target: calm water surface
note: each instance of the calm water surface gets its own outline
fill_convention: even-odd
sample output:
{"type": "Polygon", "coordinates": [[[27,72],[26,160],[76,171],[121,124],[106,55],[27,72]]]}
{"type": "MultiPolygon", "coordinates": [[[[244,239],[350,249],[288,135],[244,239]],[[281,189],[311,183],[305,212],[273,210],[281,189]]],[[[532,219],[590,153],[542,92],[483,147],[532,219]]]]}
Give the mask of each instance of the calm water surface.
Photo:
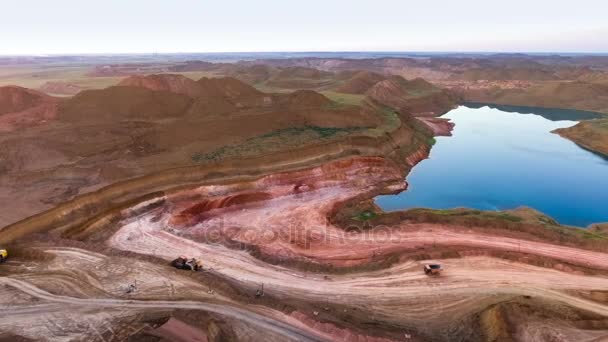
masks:
{"type": "Polygon", "coordinates": [[[418,164],[406,178],[410,186],[407,191],[397,195],[380,196],[375,200],[385,211],[417,207],[441,209],[465,207],[487,210],[511,209],[523,205],[537,209],[565,224],[583,227],[596,222],[608,222],[608,160],[550,132],[557,128],[570,127],[578,122],[572,120],[589,119],[589,112],[538,110],[535,115],[533,109],[526,107],[492,107],[471,104],[469,108],[462,106],[442,116],[450,119],[456,124],[452,137],[438,137],[429,159],[418,164]],[[567,116],[570,120],[563,120],[567,116]]]}

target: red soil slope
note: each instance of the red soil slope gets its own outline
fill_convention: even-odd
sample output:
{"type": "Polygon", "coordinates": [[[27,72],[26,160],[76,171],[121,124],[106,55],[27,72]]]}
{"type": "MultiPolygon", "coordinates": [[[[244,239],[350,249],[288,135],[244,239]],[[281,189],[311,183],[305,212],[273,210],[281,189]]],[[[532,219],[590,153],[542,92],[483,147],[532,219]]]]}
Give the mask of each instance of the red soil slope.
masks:
{"type": "Polygon", "coordinates": [[[15,86],[0,87],[0,131],[11,131],[21,127],[33,125],[56,117],[56,106],[59,100],[39,92],[33,90],[15,86]]]}
{"type": "Polygon", "coordinates": [[[118,85],[123,86],[141,87],[156,91],[165,91],[187,95],[191,97],[199,96],[203,90],[198,83],[191,79],[181,75],[169,74],[159,74],[157,75],[151,75],[143,76],[137,75],[131,76],[121,81],[118,85]]]}
{"type": "Polygon", "coordinates": [[[185,112],[192,100],[187,96],[164,91],[155,91],[138,87],[114,86],[100,90],[90,90],[84,91],[62,104],[58,117],[63,120],[73,122],[94,121],[103,121],[108,122],[119,121],[128,119],[133,120],[158,119],[178,116],[185,112]]]}
{"type": "Polygon", "coordinates": [[[386,79],[386,77],[380,74],[368,71],[360,71],[353,75],[342,84],[335,88],[335,91],[343,93],[356,94],[363,94],[366,92],[377,83],[386,79]]]}

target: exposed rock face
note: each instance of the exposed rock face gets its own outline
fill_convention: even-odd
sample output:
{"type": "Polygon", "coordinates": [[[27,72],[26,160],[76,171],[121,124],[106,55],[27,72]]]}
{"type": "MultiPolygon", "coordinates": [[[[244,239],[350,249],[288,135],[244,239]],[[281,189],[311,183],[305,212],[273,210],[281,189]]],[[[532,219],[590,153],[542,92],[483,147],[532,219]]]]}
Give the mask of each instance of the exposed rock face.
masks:
{"type": "Polygon", "coordinates": [[[457,97],[448,92],[436,87],[428,82],[421,79],[417,79],[409,81],[399,76],[394,76],[386,80],[379,82],[365,93],[374,101],[398,110],[401,114],[411,114],[415,116],[432,116],[442,114],[453,107],[457,102],[457,97]]]}
{"type": "Polygon", "coordinates": [[[605,156],[608,156],[608,119],[600,119],[596,120],[582,121],[572,127],[556,129],[553,132],[578,144],[588,149],[599,153],[605,156]]]}
{"type": "MultiPolygon", "coordinates": [[[[85,90],[70,98],[60,99],[18,87],[2,87],[2,109],[22,110],[0,114],[0,131],[5,132],[48,120],[53,129],[41,128],[39,132],[13,135],[0,134],[0,170],[0,197],[6,204],[4,213],[0,214],[0,226],[7,225],[79,195],[119,181],[172,168],[212,163],[228,158],[270,154],[273,158],[286,149],[281,141],[295,141],[287,147],[293,155],[301,147],[312,147],[311,156],[319,156],[350,153],[349,146],[364,144],[363,150],[368,150],[378,142],[373,138],[365,137],[366,130],[374,129],[382,123],[383,117],[375,108],[338,104],[315,91],[298,91],[286,94],[266,94],[234,78],[206,79],[191,81],[181,77],[163,76],[129,78],[137,86],[115,86],[99,90],[85,90]],[[217,159],[213,153],[225,148],[242,148],[235,153],[223,153],[217,159]],[[198,97],[174,92],[188,92],[192,84],[201,90],[198,97]],[[338,139],[349,139],[339,145],[332,145],[338,139]],[[197,160],[198,155],[213,156],[197,160]],[[252,139],[256,144],[247,144],[252,139]]],[[[407,145],[413,143],[409,135],[398,143],[407,145]]],[[[394,147],[382,153],[390,153],[394,147]]]]}
{"type": "Polygon", "coordinates": [[[448,119],[441,118],[423,117],[416,118],[423,123],[432,131],[434,136],[452,136],[452,130],[455,124],[448,119]]]}
{"type": "Polygon", "coordinates": [[[25,127],[38,124],[47,120],[54,118],[56,115],[58,99],[36,91],[15,86],[0,87],[0,131],[12,131],[21,127],[25,127]]]}

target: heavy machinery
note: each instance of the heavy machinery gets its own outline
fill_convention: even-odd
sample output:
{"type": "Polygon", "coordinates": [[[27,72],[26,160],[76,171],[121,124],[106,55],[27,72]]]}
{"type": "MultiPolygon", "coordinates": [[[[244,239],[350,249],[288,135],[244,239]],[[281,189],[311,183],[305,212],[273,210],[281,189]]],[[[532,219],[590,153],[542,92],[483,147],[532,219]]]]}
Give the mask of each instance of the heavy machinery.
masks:
{"type": "Polygon", "coordinates": [[[8,253],[6,249],[4,249],[0,248],[0,263],[4,262],[7,258],[8,257],[8,253]]]}
{"type": "Polygon", "coordinates": [[[186,270],[197,271],[202,270],[202,262],[194,258],[189,258],[185,256],[181,256],[171,262],[172,266],[176,268],[186,270]]]}
{"type": "Polygon", "coordinates": [[[439,264],[425,264],[423,269],[424,269],[425,274],[430,275],[439,275],[443,270],[442,266],[439,264]]]}

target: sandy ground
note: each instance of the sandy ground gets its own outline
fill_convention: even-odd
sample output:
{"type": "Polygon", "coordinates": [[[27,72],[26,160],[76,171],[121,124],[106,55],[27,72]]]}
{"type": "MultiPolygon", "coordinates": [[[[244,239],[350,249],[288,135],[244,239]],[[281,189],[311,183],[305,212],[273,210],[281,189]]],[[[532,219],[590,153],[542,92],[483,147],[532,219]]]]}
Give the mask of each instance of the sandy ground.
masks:
{"type": "MultiPolygon", "coordinates": [[[[157,263],[132,256],[110,256],[81,249],[62,247],[43,247],[54,259],[45,261],[8,261],[15,273],[0,278],[4,290],[0,297],[0,331],[40,340],[118,340],[151,327],[141,319],[144,315],[181,310],[202,311],[219,318],[244,324],[232,331],[243,340],[264,340],[327,341],[448,340],[467,329],[476,330],[470,320],[489,308],[516,300],[549,304],[565,312],[584,312],[595,317],[608,317],[608,302],[591,299],[583,294],[608,290],[608,254],[535,241],[476,233],[467,229],[428,224],[403,224],[377,228],[361,233],[348,233],[328,223],[327,217],[336,204],[370,190],[393,175],[385,169],[357,167],[324,174],[316,170],[292,180],[286,175],[268,176],[251,183],[206,186],[165,194],[163,205],[147,208],[148,201],[124,211],[123,217],[105,243],[114,249],[154,256],[168,262],[157,263]],[[542,257],[595,270],[595,275],[543,267],[482,255],[445,259],[402,260],[386,268],[365,268],[370,262],[395,253],[422,250],[430,246],[459,247],[466,251],[491,250],[517,252],[530,257],[542,257]],[[279,307],[244,303],[202,283],[205,274],[225,280],[243,292],[252,293],[261,288],[279,307]],[[202,259],[205,270],[202,279],[169,267],[169,261],[181,254],[202,259]],[[340,273],[288,266],[291,262],[340,268],[357,267],[340,273]],[[439,277],[428,277],[422,271],[423,264],[439,261],[445,269],[439,277]],[[136,284],[138,290],[127,295],[128,284],[136,284]],[[282,303],[296,303],[288,310],[281,310],[282,303]],[[264,257],[273,257],[279,264],[268,263],[264,257]],[[252,245],[264,258],[250,252],[252,245]],[[391,330],[384,336],[375,336],[385,329],[391,330]],[[42,319],[45,324],[32,324],[42,319]]],[[[594,323],[596,328],[582,328],[542,317],[517,326],[519,339],[544,341],[549,336],[586,341],[608,338],[608,328],[602,323],[594,323]]]]}
{"type": "MultiPolygon", "coordinates": [[[[167,198],[171,205],[128,220],[108,241],[111,247],[157,256],[169,260],[179,253],[200,257],[207,268],[239,283],[254,288],[263,284],[266,291],[280,298],[296,297],[300,299],[366,308],[382,321],[419,326],[441,317],[443,321],[462,319],[483,307],[517,296],[528,296],[562,304],[608,317],[608,306],[571,295],[572,291],[590,291],[608,289],[608,278],[563,272],[484,256],[439,260],[407,261],[380,271],[359,271],[353,274],[342,275],[307,272],[269,264],[254,257],[246,251],[227,247],[220,243],[209,243],[209,236],[229,236],[230,240],[256,246],[266,254],[285,260],[300,260],[327,265],[348,266],[363,264],[380,255],[438,245],[511,251],[550,258],[597,269],[607,270],[608,254],[533,241],[452,230],[438,225],[403,225],[381,229],[379,234],[346,234],[342,230],[327,223],[326,216],[335,203],[356,195],[359,191],[347,182],[340,182],[308,191],[290,194],[274,188],[276,197],[249,205],[212,209],[205,213],[204,219],[191,225],[173,225],[172,220],[186,202],[167,198]],[[428,278],[421,270],[423,264],[432,261],[441,262],[446,270],[440,278],[428,278]]],[[[219,188],[209,189],[199,188],[201,192],[222,192],[219,188]]]]}

